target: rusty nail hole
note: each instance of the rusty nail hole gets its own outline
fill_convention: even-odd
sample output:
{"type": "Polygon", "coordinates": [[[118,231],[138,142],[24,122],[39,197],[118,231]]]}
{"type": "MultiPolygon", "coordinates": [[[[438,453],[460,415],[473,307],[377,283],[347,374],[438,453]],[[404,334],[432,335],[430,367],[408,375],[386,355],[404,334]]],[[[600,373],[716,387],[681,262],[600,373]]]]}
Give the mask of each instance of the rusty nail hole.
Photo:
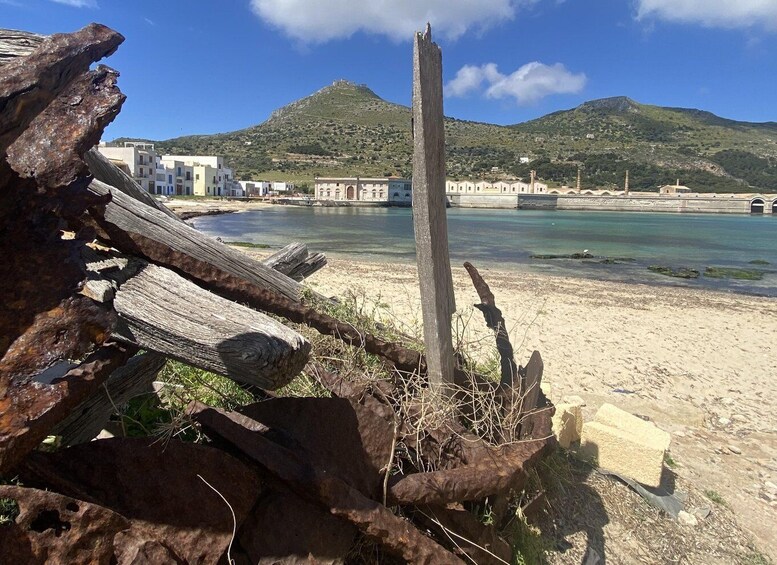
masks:
{"type": "Polygon", "coordinates": [[[30,529],[42,533],[50,529],[53,530],[56,537],[60,537],[62,532],[69,531],[71,527],[71,524],[60,519],[59,511],[55,510],[42,510],[30,525],[30,529]]]}

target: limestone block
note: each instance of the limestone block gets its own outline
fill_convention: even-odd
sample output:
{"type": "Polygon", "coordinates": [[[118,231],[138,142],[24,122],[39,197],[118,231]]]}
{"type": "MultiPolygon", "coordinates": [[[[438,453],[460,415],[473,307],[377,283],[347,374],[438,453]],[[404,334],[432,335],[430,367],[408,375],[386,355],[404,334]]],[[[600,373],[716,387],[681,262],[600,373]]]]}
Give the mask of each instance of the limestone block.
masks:
{"type": "Polygon", "coordinates": [[[588,422],[583,425],[580,452],[584,458],[595,460],[599,466],[612,471],[632,478],[639,482],[649,486],[659,486],[662,472],[665,453],[669,446],[671,436],[655,426],[609,404],[605,404],[598,411],[593,422],[588,422]]]}
{"type": "Polygon", "coordinates": [[[553,431],[561,447],[568,449],[572,443],[579,441],[581,437],[583,422],[582,411],[581,406],[577,405],[561,403],[556,405],[556,410],[552,420],[552,425],[553,431]]]}

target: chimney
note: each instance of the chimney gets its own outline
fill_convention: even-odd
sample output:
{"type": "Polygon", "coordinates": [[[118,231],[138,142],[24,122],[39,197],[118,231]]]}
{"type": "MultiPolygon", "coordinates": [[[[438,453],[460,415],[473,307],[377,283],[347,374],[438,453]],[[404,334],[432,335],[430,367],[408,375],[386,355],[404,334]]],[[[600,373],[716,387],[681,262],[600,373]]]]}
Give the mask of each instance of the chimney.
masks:
{"type": "Polygon", "coordinates": [[[530,186],[529,193],[535,193],[535,185],[536,171],[531,169],[530,174],[530,186]]]}
{"type": "Polygon", "coordinates": [[[581,168],[582,167],[578,166],[577,171],[577,180],[576,189],[578,193],[581,192],[581,168]]]}
{"type": "Polygon", "coordinates": [[[625,174],[624,189],[624,194],[628,195],[629,193],[629,170],[627,169],[625,174]]]}
{"type": "Polygon", "coordinates": [[[676,186],[680,186],[680,184],[679,177],[676,181],[676,186]]]}

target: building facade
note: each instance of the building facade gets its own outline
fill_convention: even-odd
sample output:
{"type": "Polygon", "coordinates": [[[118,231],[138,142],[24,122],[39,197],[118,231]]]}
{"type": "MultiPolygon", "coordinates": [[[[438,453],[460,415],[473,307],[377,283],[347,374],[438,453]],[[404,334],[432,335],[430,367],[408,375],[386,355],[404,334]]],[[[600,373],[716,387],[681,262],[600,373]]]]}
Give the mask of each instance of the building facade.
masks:
{"type": "Polygon", "coordinates": [[[410,203],[412,199],[412,184],[410,180],[396,177],[373,178],[365,177],[315,177],[315,198],[319,200],[378,202],[388,202],[400,204],[410,203]]]}
{"type": "Polygon", "coordinates": [[[446,194],[472,194],[495,195],[536,194],[548,194],[548,185],[537,181],[532,170],[532,176],[528,183],[521,180],[507,180],[491,181],[481,180],[477,181],[469,180],[446,180],[446,194]]]}
{"type": "Polygon", "coordinates": [[[117,164],[123,163],[129,171],[129,173],[140,186],[149,193],[156,194],[157,165],[159,157],[154,148],[154,144],[138,142],[126,142],[121,146],[112,146],[102,143],[97,147],[98,151],[107,158],[117,164]]]}

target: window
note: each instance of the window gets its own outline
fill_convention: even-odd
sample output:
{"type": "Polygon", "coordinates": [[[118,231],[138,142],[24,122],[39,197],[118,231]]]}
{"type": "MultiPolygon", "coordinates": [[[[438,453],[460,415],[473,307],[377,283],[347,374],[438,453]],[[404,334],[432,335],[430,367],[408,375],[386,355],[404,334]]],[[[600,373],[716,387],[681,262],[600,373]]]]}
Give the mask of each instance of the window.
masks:
{"type": "Polygon", "coordinates": [[[200,179],[200,175],[198,174],[195,175],[195,180],[199,180],[200,179]]]}
{"type": "Polygon", "coordinates": [[[183,168],[179,167],[177,169],[177,176],[182,176],[182,169],[183,168]]]}
{"type": "Polygon", "coordinates": [[[216,181],[216,176],[213,176],[213,182],[215,185],[216,181]]]}
{"type": "Polygon", "coordinates": [[[172,184],[173,182],[171,173],[169,176],[168,174],[168,184],[172,184]]]}

